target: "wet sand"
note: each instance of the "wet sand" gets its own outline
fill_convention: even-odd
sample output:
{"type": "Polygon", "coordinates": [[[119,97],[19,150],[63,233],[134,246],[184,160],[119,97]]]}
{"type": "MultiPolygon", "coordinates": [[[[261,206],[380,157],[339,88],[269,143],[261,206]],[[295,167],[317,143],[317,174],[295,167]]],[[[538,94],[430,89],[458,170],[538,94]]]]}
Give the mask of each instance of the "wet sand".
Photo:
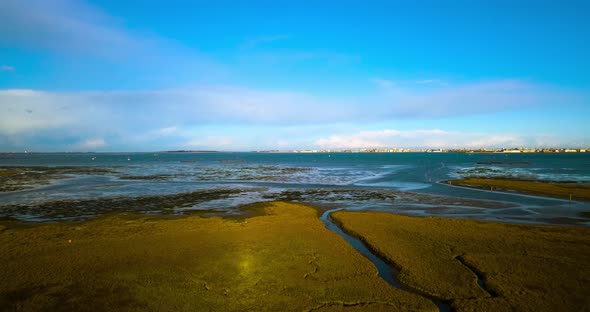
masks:
{"type": "Polygon", "coordinates": [[[450,302],[457,311],[586,311],[590,308],[590,268],[587,263],[590,258],[590,229],[582,227],[519,225],[490,222],[430,217],[411,217],[375,212],[339,212],[332,213],[332,218],[347,232],[359,238],[378,254],[402,270],[397,279],[413,288],[450,302]]]}
{"type": "Polygon", "coordinates": [[[491,191],[510,192],[514,192],[532,195],[536,195],[575,200],[590,200],[590,185],[585,184],[558,182],[535,181],[498,178],[463,178],[463,179],[444,181],[442,182],[450,185],[482,189],[491,191]]]}
{"type": "Polygon", "coordinates": [[[390,311],[436,311],[437,307],[425,298],[393,288],[380,278],[373,264],[357,252],[338,235],[328,230],[318,217],[317,210],[304,205],[276,202],[251,206],[256,216],[240,220],[192,216],[179,218],[142,216],[129,214],[114,215],[88,222],[35,225],[5,222],[0,229],[0,306],[9,311],[172,311],[285,311],[298,311],[361,310],[390,311]]]}

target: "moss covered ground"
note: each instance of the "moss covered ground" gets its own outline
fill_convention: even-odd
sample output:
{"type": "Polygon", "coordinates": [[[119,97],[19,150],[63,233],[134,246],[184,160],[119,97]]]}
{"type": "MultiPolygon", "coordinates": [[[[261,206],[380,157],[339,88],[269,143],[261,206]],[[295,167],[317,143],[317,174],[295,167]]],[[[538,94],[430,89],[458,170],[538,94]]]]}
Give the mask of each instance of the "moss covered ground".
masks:
{"type": "Polygon", "coordinates": [[[381,279],[372,263],[354,250],[341,237],[325,228],[314,209],[304,205],[275,202],[249,208],[265,212],[242,220],[192,216],[180,218],[117,214],[86,222],[33,225],[5,222],[0,230],[0,309],[8,311],[301,311],[360,310],[367,311],[436,311],[436,306],[425,298],[393,288],[381,279]]]}
{"type": "Polygon", "coordinates": [[[364,241],[376,252],[401,269],[398,279],[411,287],[439,298],[450,300],[456,311],[590,311],[590,268],[588,264],[590,257],[590,229],[585,227],[525,225],[430,217],[411,217],[375,212],[351,212],[341,211],[332,214],[332,218],[346,231],[364,241]]]}

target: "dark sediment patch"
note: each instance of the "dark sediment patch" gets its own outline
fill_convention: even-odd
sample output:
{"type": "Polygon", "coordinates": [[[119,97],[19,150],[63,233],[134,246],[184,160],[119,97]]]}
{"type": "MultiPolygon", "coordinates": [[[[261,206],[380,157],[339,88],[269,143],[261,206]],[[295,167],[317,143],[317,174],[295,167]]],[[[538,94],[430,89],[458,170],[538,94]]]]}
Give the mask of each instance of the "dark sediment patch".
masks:
{"type": "Polygon", "coordinates": [[[163,181],[170,180],[176,177],[174,176],[176,175],[165,174],[161,174],[159,175],[122,175],[118,176],[119,179],[128,180],[138,180],[157,181],[163,181]]]}
{"type": "Polygon", "coordinates": [[[264,194],[262,198],[282,201],[315,202],[322,201],[341,201],[346,200],[365,201],[369,200],[392,201],[397,197],[395,192],[387,190],[376,190],[354,189],[307,189],[303,190],[287,190],[283,191],[278,194],[264,194]]]}
{"type": "MultiPolygon", "coordinates": [[[[268,201],[286,201],[312,204],[317,207],[325,205],[327,210],[338,204],[357,203],[386,205],[390,204],[408,210],[412,210],[412,205],[422,206],[416,208],[424,210],[432,208],[433,213],[446,205],[457,207],[505,208],[514,206],[500,202],[486,201],[404,192],[395,190],[358,187],[337,187],[298,189],[288,189],[278,192],[269,191],[265,188],[251,188],[231,187],[229,188],[215,188],[186,193],[159,195],[103,197],[95,198],[77,198],[58,200],[48,200],[25,203],[0,204],[0,218],[13,218],[30,221],[50,221],[87,219],[98,215],[124,211],[163,214],[189,214],[192,206],[208,201],[230,199],[221,205],[225,206],[217,212],[211,212],[210,215],[237,216],[250,213],[241,209],[240,204],[261,200],[268,201]],[[251,192],[258,192],[251,199],[251,192]]],[[[46,175],[54,169],[58,172],[72,172],[92,174],[105,174],[122,179],[146,181],[160,181],[177,178],[179,175],[125,175],[113,169],[122,170],[118,167],[110,168],[63,167],[61,168],[45,168],[39,169],[46,175]]],[[[264,170],[280,173],[307,172],[311,168],[284,168],[266,165],[264,170]]]]}
{"type": "Polygon", "coordinates": [[[481,208],[492,209],[497,209],[517,207],[517,205],[515,204],[504,202],[464,198],[444,196],[424,194],[405,192],[400,192],[399,195],[398,203],[417,204],[421,204],[441,206],[461,206],[481,208]]]}
{"type": "Polygon", "coordinates": [[[493,161],[486,161],[482,162],[477,162],[476,164],[495,165],[510,165],[514,166],[525,165],[531,165],[531,163],[529,162],[511,162],[493,161]]]}
{"type": "Polygon", "coordinates": [[[287,201],[302,202],[311,204],[350,201],[359,202],[386,202],[395,203],[399,208],[399,205],[408,204],[408,210],[413,204],[428,205],[434,205],[438,207],[449,206],[460,206],[482,208],[495,209],[515,207],[516,205],[503,202],[481,200],[442,196],[398,191],[389,189],[343,188],[317,188],[315,189],[291,189],[276,193],[263,194],[263,198],[281,201],[287,201]]]}
{"type": "Polygon", "coordinates": [[[586,226],[590,225],[590,218],[566,217],[556,217],[528,216],[524,217],[520,216],[511,216],[508,218],[504,218],[505,222],[521,224],[534,224],[555,225],[578,226],[586,226]]]}
{"type": "Polygon", "coordinates": [[[0,168],[0,192],[6,192],[23,190],[33,188],[51,183],[53,181],[79,175],[97,175],[112,174],[116,172],[114,168],[104,167],[77,167],[73,166],[55,167],[9,167],[5,166],[0,168]]]}
{"type": "MultiPolygon", "coordinates": [[[[174,214],[179,213],[175,208],[183,208],[190,207],[203,202],[214,200],[227,198],[241,193],[245,191],[244,189],[213,189],[166,195],[155,195],[131,197],[127,196],[77,200],[73,199],[43,202],[44,203],[24,204],[0,205],[0,217],[7,218],[23,219],[27,220],[34,219],[41,221],[72,220],[81,220],[90,218],[101,215],[117,212],[145,212],[165,214],[174,214]]],[[[190,213],[183,209],[182,214],[190,213]]]]}

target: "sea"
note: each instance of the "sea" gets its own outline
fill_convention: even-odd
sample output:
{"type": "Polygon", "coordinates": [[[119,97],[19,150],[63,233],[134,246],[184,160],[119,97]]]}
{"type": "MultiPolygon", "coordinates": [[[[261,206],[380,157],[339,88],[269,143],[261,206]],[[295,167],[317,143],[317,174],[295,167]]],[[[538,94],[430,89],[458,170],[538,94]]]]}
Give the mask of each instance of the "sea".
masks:
{"type": "MultiPolygon", "coordinates": [[[[0,155],[0,167],[57,168],[67,167],[105,169],[106,172],[68,173],[27,189],[0,193],[0,218],[11,218],[27,221],[50,222],[83,219],[100,215],[100,208],[78,214],[79,205],[87,200],[105,200],[104,207],[113,199],[146,198],[194,192],[213,193],[221,189],[221,196],[210,196],[169,209],[166,213],[181,214],[202,211],[215,215],[240,215],[240,207],[253,203],[277,200],[290,200],[332,209],[367,210],[383,211],[408,215],[451,217],[521,223],[590,225],[590,202],[481,190],[453,186],[440,182],[465,177],[501,177],[590,184],[590,153],[533,154],[514,153],[302,153],[212,152],[208,153],[186,152],[151,152],[147,153],[17,153],[0,155]],[[71,213],[57,215],[51,212],[50,204],[58,202],[66,206],[71,202],[71,213]]],[[[140,213],[160,213],[151,209],[143,211],[139,208],[140,213]]]]}

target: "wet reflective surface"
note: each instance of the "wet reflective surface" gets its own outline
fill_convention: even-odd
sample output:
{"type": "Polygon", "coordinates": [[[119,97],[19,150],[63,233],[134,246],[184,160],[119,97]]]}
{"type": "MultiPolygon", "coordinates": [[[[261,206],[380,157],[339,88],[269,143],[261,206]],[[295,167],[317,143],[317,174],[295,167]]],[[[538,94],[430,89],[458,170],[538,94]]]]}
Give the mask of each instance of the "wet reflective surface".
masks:
{"type": "Polygon", "coordinates": [[[590,154],[484,154],[426,153],[344,154],[182,153],[101,153],[93,154],[0,154],[0,217],[34,221],[55,221],[87,218],[105,213],[121,211],[182,214],[197,210],[213,210],[223,214],[239,214],[239,206],[260,201],[285,200],[356,210],[368,209],[415,215],[433,215],[515,222],[589,225],[590,203],[460,188],[438,183],[442,180],[465,177],[504,177],[550,181],[567,181],[575,183],[590,183],[590,154]]]}

